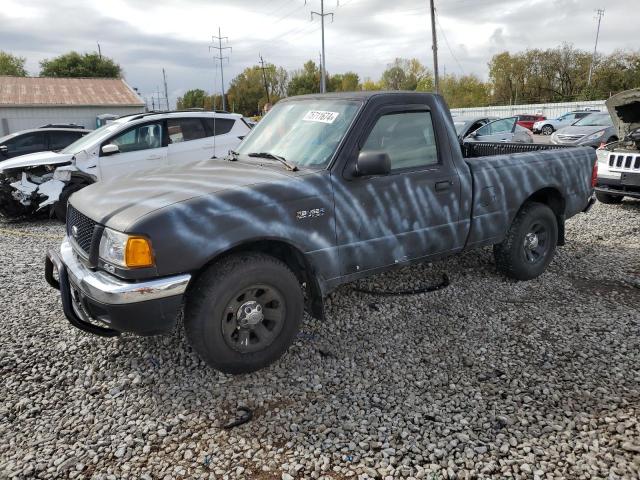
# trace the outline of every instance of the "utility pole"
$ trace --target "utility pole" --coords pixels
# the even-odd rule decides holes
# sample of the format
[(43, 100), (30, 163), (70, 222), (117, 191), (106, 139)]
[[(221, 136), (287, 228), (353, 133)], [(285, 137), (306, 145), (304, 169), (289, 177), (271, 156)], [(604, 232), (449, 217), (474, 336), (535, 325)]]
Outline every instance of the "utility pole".
[(267, 98), (267, 103), (271, 104), (268, 86), (265, 70), (264, 62), (263, 57), (259, 53), (261, 67), (263, 78), (265, 90)]
[(313, 21), (313, 16), (316, 15), (320, 17), (321, 21), (321, 28), (322, 48), (321, 63), (320, 67), (321, 71), (321, 93), (326, 93), (326, 75), (325, 52), (325, 23), (324, 21), (326, 16), (331, 16), (332, 21), (333, 23), (334, 15), (332, 12), (325, 13), (324, 8), (324, 0), (320, 0), (321, 6), (320, 13), (313, 11), (311, 13), (311, 18)]
[[(223, 51), (228, 50), (232, 51), (232, 47), (228, 46), (226, 47), (222, 47), (222, 41), (228, 42), (228, 37), (222, 37), (220, 27), (219, 28), (219, 36), (212, 36), (212, 40), (213, 44), (209, 46), (209, 52), (213, 49), (218, 51), (218, 55), (213, 57), (215, 61), (216, 60), (220, 61), (221, 80), (222, 98), (222, 110), (226, 110), (225, 90), (224, 86), (223, 65), (224, 59), (229, 60), (229, 57), (223, 56)], [(218, 43), (218, 46), (215, 46), (216, 39)]]
[(169, 105), (168, 92), (167, 83), (165, 70), (163, 67), (162, 71), (163, 75), (164, 91), (167, 110), (168, 112), (170, 109)]
[(602, 18), (605, 12), (605, 9), (596, 9), (597, 23), (597, 30), (594, 50), (591, 64), (588, 77), (588, 86), (590, 86), (593, 72), (595, 64), (599, 34), (600, 27)]
[(102, 59), (101, 50), (101, 48), (99, 42), (97, 42), (98, 50), (99, 58)]
[(435, 11), (434, 0), (430, 0), (431, 25), (432, 35), (433, 64), (434, 66), (434, 81), (435, 93), (439, 93), (439, 77), (438, 70), (437, 47), (437, 41), (436, 26)]

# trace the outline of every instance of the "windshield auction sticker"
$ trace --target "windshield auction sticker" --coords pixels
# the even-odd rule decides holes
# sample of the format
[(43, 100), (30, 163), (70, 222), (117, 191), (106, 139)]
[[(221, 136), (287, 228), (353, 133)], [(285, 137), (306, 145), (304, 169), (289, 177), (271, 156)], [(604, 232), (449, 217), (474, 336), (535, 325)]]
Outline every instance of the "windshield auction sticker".
[(307, 121), (326, 123), (330, 124), (334, 122), (338, 116), (340, 112), (320, 111), (309, 111), (302, 120)]

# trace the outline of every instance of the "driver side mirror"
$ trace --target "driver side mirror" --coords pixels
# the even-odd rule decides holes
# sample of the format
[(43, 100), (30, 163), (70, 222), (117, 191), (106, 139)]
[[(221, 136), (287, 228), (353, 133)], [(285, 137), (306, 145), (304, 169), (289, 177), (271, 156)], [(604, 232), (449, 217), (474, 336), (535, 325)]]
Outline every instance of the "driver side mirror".
[(357, 159), (355, 167), (354, 176), (359, 177), (378, 175), (386, 175), (390, 173), (391, 169), (391, 161), (389, 156), (386, 152), (380, 151), (361, 151)]
[(101, 150), (103, 155), (111, 155), (117, 153), (119, 153), (119, 149), (118, 145), (114, 144), (108, 144), (103, 146)]

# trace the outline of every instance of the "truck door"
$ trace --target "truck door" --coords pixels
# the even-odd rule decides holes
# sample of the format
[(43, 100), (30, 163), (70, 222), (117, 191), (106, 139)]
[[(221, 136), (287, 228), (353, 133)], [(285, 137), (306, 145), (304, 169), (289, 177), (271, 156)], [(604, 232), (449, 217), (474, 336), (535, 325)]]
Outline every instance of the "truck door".
[[(373, 116), (349, 162), (355, 162), (360, 151), (372, 150), (386, 152), (391, 159), (391, 170), (388, 175), (348, 178), (353, 165), (346, 164), (344, 178), (334, 181), (337, 239), (344, 276), (417, 259), (421, 259), (462, 248), (467, 226), (460, 218), (460, 181), (456, 170), (451, 161), (448, 140), (444, 126), (435, 129), (432, 114), (427, 106), (408, 105), (404, 107), (383, 107)], [(442, 135), (439, 142), (436, 133), (439, 129)]]

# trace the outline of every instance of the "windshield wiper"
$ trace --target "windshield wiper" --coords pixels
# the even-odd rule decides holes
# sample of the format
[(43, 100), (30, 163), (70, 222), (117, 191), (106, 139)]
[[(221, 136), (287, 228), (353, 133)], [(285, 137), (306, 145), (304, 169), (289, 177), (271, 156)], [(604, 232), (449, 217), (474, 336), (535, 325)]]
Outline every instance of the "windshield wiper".
[(248, 154), (249, 157), (254, 157), (270, 159), (276, 160), (283, 164), (288, 170), (292, 171), (296, 171), (299, 169), (295, 165), (289, 162), (283, 157), (273, 154), (269, 152), (253, 152)]

